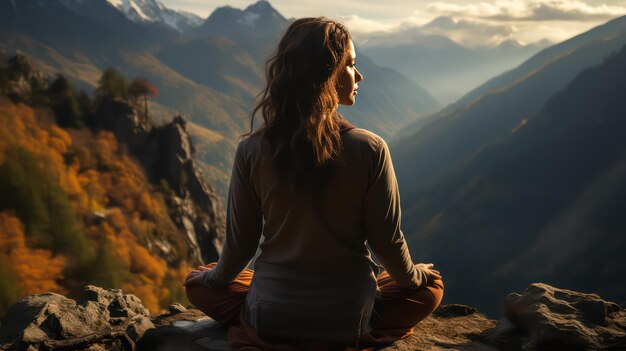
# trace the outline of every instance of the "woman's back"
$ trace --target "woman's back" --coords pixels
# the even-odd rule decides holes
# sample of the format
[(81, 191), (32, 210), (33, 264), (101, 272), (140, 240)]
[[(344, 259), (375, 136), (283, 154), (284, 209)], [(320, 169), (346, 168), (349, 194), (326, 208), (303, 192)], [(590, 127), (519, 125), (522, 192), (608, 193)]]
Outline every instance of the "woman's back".
[[(365, 242), (370, 241), (373, 249), (382, 259), (388, 259), (388, 269), (400, 283), (410, 287), (419, 285), (421, 278), (413, 267), (400, 229), (399, 197), (387, 146), (381, 138), (367, 130), (346, 128), (342, 134), (342, 160), (321, 169), (311, 178), (312, 182), (295, 190), (280, 176), (261, 136), (253, 136), (240, 142), (237, 150), (231, 184), (232, 197), (229, 201), (229, 215), (240, 219), (235, 228), (233, 222), (228, 229), (238, 239), (229, 241), (231, 247), (225, 248), (225, 260), (240, 261), (235, 267), (247, 262), (251, 251), (256, 249), (261, 229), (261, 218), (265, 219), (261, 252), (255, 264), (255, 275), (246, 303), (246, 317), (251, 325), (262, 334), (303, 338), (318, 338), (346, 340), (367, 332), (367, 325), (375, 297), (378, 268), (371, 258)], [(231, 277), (232, 272), (217, 272), (221, 276)], [(240, 223), (243, 218), (254, 219), (247, 223)]]

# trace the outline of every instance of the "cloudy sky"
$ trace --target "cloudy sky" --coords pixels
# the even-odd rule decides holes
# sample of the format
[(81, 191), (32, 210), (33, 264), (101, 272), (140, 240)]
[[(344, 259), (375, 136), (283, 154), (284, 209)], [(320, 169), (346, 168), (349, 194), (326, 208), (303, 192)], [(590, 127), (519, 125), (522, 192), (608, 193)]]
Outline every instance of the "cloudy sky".
[[(429, 30), (435, 34), (445, 34), (462, 43), (472, 46), (493, 43), (508, 39), (515, 39), (525, 43), (530, 43), (545, 39), (557, 42), (564, 40), (618, 16), (626, 15), (626, 0), (443, 0), (439, 1), (423, 0), (317, 0), (313, 1), (281, 0), (270, 0), (271, 4), (286, 17), (324, 16), (341, 20), (349, 26), (356, 38), (369, 32), (382, 31), (393, 31), (413, 26), (421, 26), (440, 16), (450, 17), (451, 21), (439, 21), (437, 26), (431, 26)], [(237, 8), (244, 8), (257, 0), (160, 0), (169, 7), (185, 10), (206, 17), (217, 7), (228, 5)]]

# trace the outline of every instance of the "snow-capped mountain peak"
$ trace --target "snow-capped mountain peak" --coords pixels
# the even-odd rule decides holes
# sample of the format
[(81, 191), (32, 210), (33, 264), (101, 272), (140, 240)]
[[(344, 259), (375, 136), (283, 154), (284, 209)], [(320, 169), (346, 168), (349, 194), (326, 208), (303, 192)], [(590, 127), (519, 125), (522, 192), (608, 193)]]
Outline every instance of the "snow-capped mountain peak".
[(228, 38), (234, 38), (244, 36), (254, 36), (262, 38), (273, 38), (287, 26), (289, 21), (284, 17), (266, 0), (259, 0), (242, 10), (227, 6), (219, 7), (214, 10), (201, 27), (194, 31), (195, 36), (222, 36)]
[(173, 10), (165, 6), (158, 0), (105, 0), (110, 4), (121, 12), (129, 19), (136, 22), (143, 22), (160, 23), (172, 28), (180, 32), (187, 31), (189, 28), (196, 27), (202, 24), (202, 19), (194, 14)]

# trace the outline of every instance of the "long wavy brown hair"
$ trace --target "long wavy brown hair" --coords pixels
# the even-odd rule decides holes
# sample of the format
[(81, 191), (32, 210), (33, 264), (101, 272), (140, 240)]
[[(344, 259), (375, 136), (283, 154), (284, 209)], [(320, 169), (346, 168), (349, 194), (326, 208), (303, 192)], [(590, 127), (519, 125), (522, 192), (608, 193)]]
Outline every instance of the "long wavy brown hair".
[[(307, 164), (311, 167), (318, 167), (334, 159), (340, 159), (341, 149), (340, 127), (347, 122), (337, 111), (339, 100), (336, 89), (338, 76), (349, 60), (349, 45), (351, 37), (347, 29), (340, 23), (322, 17), (318, 18), (303, 18), (295, 21), (287, 29), (279, 43), (275, 52), (269, 59), (266, 66), (267, 85), (259, 95), (250, 122), (250, 131), (241, 137), (261, 135), (270, 142), (272, 155), (282, 170), (293, 167), (296, 163)], [(264, 124), (253, 132), (255, 115), (260, 112), (263, 118)]]

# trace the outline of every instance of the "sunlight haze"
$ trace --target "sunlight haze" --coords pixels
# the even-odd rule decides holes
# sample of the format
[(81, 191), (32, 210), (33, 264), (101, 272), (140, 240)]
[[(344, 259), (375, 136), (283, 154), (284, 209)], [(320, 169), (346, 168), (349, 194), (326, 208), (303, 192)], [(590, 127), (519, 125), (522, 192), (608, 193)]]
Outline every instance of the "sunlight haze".
[[(360, 35), (371, 32), (382, 31), (395, 31), (405, 27), (421, 26), (440, 16), (447, 16), (453, 20), (449, 28), (433, 28), (433, 34), (444, 34), (454, 40), (468, 46), (476, 46), (497, 44), (510, 38), (526, 44), (545, 39), (555, 42), (560, 42), (616, 17), (626, 14), (626, 0), (610, 0), (606, 1), (586, 0), (521, 1), (517, 0), (484, 1), (462, 0), (428, 1), (389, 0), (384, 2), (372, 0), (338, 2), (329, 0), (321, 0), (313, 2), (278, 0), (274, 0), (269, 2), (287, 18), (294, 18), (312, 16), (325, 16), (341, 20), (349, 26), (358, 42)], [(227, 6), (243, 8), (255, 2), (248, 0), (215, 1), (193, 0), (162, 0), (165, 5), (197, 14), (206, 18), (216, 7)]]

